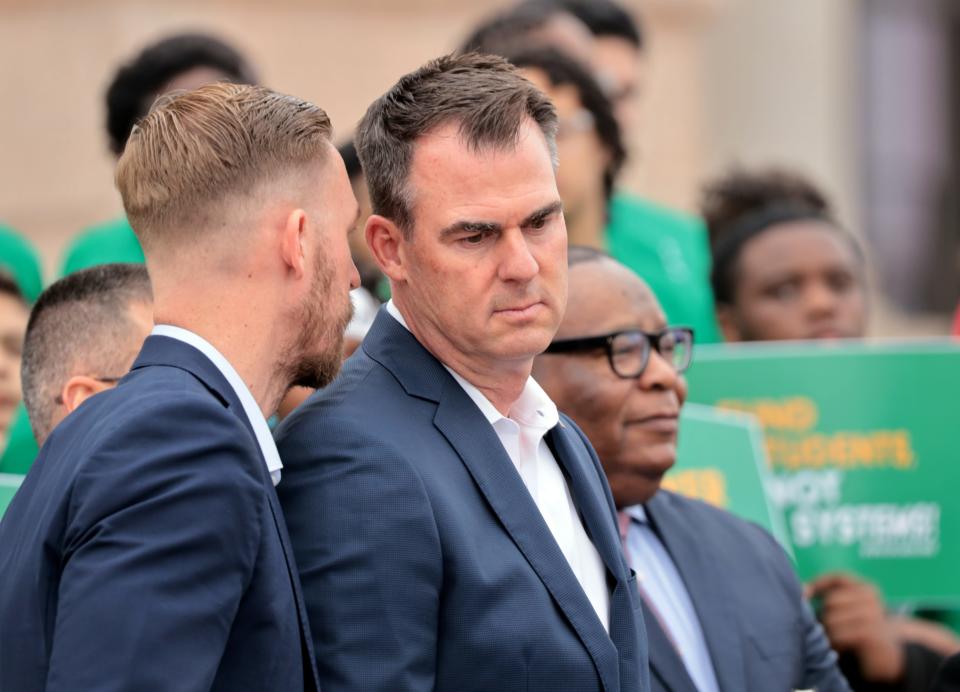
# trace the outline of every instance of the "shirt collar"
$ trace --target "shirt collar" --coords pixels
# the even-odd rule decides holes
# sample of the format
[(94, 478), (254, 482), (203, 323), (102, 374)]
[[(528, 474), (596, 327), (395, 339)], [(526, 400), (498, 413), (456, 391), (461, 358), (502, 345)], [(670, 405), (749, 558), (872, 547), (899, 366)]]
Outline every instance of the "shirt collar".
[(194, 332), (173, 325), (159, 324), (153, 328), (151, 335), (163, 336), (175, 339), (194, 347), (206, 356), (222, 374), (234, 391), (241, 404), (245, 414), (252, 427), (274, 485), (279, 483), (282, 465), (276, 445), (263, 414), (246, 384), (226, 358), (208, 341)]
[(642, 524), (648, 523), (648, 518), (645, 509), (642, 505), (634, 505), (621, 510), (628, 515), (634, 520)]
[[(531, 375), (527, 380), (519, 398), (511, 406), (509, 418), (522, 425), (541, 428), (548, 431), (559, 423), (559, 415), (556, 405)], [(491, 425), (508, 418), (499, 411), (479, 389), (445, 364), (441, 362), (443, 366), (460, 385)], [(386, 304), (387, 312), (409, 331), (407, 324), (391, 298)]]

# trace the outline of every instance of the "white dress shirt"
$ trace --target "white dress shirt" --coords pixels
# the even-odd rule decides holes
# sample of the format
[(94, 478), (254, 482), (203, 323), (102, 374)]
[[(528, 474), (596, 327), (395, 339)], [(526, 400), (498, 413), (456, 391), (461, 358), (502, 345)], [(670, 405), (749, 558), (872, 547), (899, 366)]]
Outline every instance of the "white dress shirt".
[(632, 567), (637, 573), (637, 578), (643, 597), (652, 603), (657, 618), (677, 650), (690, 676), (699, 692), (719, 692), (719, 686), (701, 625), (683, 580), (672, 559), (651, 525), (642, 506), (636, 505), (623, 510), (631, 519), (626, 535), (626, 552)]
[[(546, 433), (560, 422), (556, 406), (533, 378), (529, 377), (519, 398), (512, 404), (508, 416), (503, 416), (479, 389), (448, 367), (444, 365), (489, 422), (519, 474), (605, 629), (609, 630), (609, 597), (604, 564), (582, 525), (564, 476), (545, 439)], [(390, 315), (407, 329), (405, 321), (391, 299), (385, 306)]]
[(153, 328), (151, 335), (164, 336), (178, 340), (194, 347), (206, 356), (222, 374), (233, 389), (243, 408), (244, 412), (252, 427), (274, 486), (280, 482), (282, 465), (276, 445), (264, 416), (249, 389), (240, 376), (226, 358), (211, 344), (202, 337), (191, 331), (171, 325), (159, 324)]

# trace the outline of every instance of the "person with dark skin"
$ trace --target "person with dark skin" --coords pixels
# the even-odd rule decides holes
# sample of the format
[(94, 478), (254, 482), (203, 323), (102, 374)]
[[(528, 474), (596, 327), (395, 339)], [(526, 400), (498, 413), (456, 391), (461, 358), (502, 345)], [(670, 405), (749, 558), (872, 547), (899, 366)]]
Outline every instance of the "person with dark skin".
[(836, 657), (802, 595), (802, 588), (785, 553), (768, 533), (719, 509), (660, 489), (661, 480), (675, 463), (680, 412), (688, 391), (682, 373), (691, 362), (693, 336), (688, 328), (669, 325), (654, 295), (643, 281), (624, 266), (593, 248), (570, 248), (569, 301), (560, 329), (546, 352), (535, 359), (534, 374), (548, 392), (585, 432), (599, 455), (619, 513), (625, 552), (638, 577), (650, 645), (651, 684), (654, 690), (677, 692), (728, 690), (764, 692), (815, 687), (820, 691), (849, 690), (836, 665)]
[(799, 339), (860, 338), (866, 333), (867, 315), (864, 257), (854, 237), (840, 226), (825, 195), (802, 176), (789, 171), (774, 169), (753, 171), (736, 170), (706, 185), (701, 209), (708, 227), (714, 264), (711, 278), (717, 305), (717, 317), (726, 341), (757, 341)]
[[(713, 257), (712, 281), (717, 304), (717, 317), (727, 342), (861, 338), (866, 334), (868, 314), (863, 254), (855, 238), (839, 224), (826, 195), (810, 181), (795, 172), (779, 169), (749, 171), (736, 169), (705, 186), (702, 210), (709, 232)], [(807, 596), (821, 601), (820, 617), (832, 645), (841, 654), (840, 665), (856, 690), (925, 691), (942, 657), (960, 649), (960, 640), (940, 625), (919, 619), (888, 614), (878, 588), (852, 574), (826, 573), (806, 585)]]

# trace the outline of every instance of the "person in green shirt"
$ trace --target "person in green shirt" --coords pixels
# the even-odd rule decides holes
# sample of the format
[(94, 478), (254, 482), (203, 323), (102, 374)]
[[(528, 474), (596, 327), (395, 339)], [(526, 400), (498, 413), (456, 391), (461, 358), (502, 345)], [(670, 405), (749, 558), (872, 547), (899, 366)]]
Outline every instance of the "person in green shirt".
[(9, 226), (0, 223), (0, 270), (9, 274), (16, 284), (24, 299), (31, 304), (37, 299), (43, 287), (41, 264), (37, 251), (29, 241)]
[(20, 369), (24, 335), (27, 324), (29, 309), (17, 284), (7, 273), (0, 273), (0, 448), (5, 447), (9, 432), (22, 397), (20, 374)]
[(717, 304), (717, 316), (727, 342), (814, 339), (861, 338), (866, 334), (868, 313), (865, 259), (856, 239), (838, 223), (826, 195), (805, 177), (786, 169), (734, 169), (705, 185), (702, 209), (707, 222), (713, 255), (712, 281)]
[(642, 277), (655, 293), (671, 323), (694, 327), (699, 344), (719, 341), (709, 280), (709, 255), (705, 230), (699, 220), (623, 193), (614, 193), (616, 178), (627, 156), (611, 103), (588, 70), (571, 58), (554, 49), (534, 48), (507, 56), (523, 73), (550, 97), (558, 111), (559, 123), (557, 142), (559, 165), (557, 176), (570, 243), (605, 249), (616, 259)]
[(17, 407), (10, 425), (5, 447), (0, 455), (0, 474), (8, 474), (25, 475), (29, 470), (37, 456), (39, 449), (31, 430), (29, 417), (26, 409), (22, 402)]
[[(212, 82), (224, 81), (238, 83), (257, 84), (257, 77), (246, 59), (234, 48), (217, 38), (202, 34), (181, 34), (165, 38), (148, 46), (116, 72), (106, 93), (107, 129), (111, 151), (119, 157), (136, 122), (145, 115), (158, 97), (173, 90), (191, 90)], [(83, 229), (68, 246), (61, 265), (61, 275), (66, 275), (91, 266), (108, 263), (144, 263), (143, 252), (127, 219), (122, 217)]]
[[(19, 355), (26, 322), (27, 309), (23, 302), (32, 303), (37, 299), (43, 287), (40, 259), (34, 247), (22, 236), (8, 226), (0, 225), (0, 312), (3, 316), (0, 321), (7, 324), (7, 317), (12, 317), (16, 325), (0, 346), (3, 353), (0, 357), (7, 364), (0, 369), (0, 388), (7, 393), (0, 408), (0, 473), (25, 474), (36, 455), (38, 449), (31, 433), (26, 411), (20, 399)], [(17, 403), (10, 408), (15, 390)], [(15, 286), (14, 290), (6, 283), (11, 279)], [(3, 274), (9, 274), (9, 279)]]

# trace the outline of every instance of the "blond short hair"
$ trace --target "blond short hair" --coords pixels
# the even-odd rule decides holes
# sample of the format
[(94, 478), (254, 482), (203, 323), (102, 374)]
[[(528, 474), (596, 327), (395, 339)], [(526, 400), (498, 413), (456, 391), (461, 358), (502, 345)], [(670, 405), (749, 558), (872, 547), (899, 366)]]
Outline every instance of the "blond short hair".
[(173, 231), (189, 228), (193, 233), (202, 231), (225, 201), (249, 196), (259, 184), (321, 161), (330, 145), (331, 125), (326, 112), (311, 103), (261, 87), (223, 83), (204, 86), (191, 92), (177, 92), (161, 97), (133, 131), (117, 166), (116, 181), (129, 221), (147, 253)]

